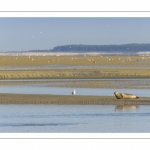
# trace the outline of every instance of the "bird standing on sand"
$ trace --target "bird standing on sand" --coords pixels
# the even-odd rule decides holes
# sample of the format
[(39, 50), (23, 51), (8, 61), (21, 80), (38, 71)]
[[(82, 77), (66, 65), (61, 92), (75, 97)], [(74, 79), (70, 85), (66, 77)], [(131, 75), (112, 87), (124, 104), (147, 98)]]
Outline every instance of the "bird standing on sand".
[(72, 95), (76, 95), (76, 90), (74, 88), (74, 92), (73, 90)]

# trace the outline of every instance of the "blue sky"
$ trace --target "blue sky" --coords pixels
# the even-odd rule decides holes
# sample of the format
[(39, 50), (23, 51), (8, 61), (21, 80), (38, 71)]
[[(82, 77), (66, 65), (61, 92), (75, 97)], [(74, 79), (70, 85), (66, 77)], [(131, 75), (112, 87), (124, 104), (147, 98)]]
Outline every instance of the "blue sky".
[(150, 18), (122, 18), (124, 17), (110, 18), (105, 17), (91, 18), (87, 17), (83, 18), (78, 17), (78, 18), (69, 17), (67, 18), (59, 17), (61, 18), (54, 17), (50, 18), (46, 17), (41, 18), (35, 17), (37, 18), (25, 18), (21, 17), (11, 18), (13, 17), (8, 18), (4, 17), (5, 18), (0, 18), (0, 52), (11, 51), (21, 51), (36, 50), (41, 49), (39, 50), (51, 49), (56, 46), (72, 44), (99, 45), (116, 44), (139, 43), (150, 43)]

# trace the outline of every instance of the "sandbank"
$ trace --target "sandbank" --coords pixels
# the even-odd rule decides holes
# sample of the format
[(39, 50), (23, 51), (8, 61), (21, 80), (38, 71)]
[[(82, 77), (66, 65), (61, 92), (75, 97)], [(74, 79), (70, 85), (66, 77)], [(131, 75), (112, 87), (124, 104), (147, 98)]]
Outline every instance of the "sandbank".
[(150, 103), (150, 98), (148, 97), (141, 97), (138, 99), (116, 99), (116, 97), (114, 96), (91, 96), (67, 95), (51, 95), (25, 94), (7, 94), (4, 93), (0, 94), (0, 104), (45, 104), (64, 105), (149, 105)]
[(46, 79), (44, 78), (51, 79), (60, 79), (64, 78), (77, 79), (85, 79), (89, 78), (93, 79), (98, 78), (96, 79), (107, 78), (149, 78), (150, 76), (150, 57), (146, 56), (145, 57), (141, 56), (85, 56), (49, 56), (34, 56), (30, 57), (24, 56), (0, 56), (0, 79)]

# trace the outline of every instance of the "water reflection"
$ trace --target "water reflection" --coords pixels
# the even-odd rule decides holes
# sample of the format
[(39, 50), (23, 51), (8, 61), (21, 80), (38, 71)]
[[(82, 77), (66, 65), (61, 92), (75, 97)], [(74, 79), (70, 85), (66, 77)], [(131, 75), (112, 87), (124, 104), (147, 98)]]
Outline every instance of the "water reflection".
[(121, 112), (119, 111), (123, 112), (130, 111), (134, 111), (140, 106), (136, 105), (117, 105), (115, 108), (116, 113), (117, 112)]
[[(150, 133), (150, 120), (149, 122), (150, 114), (150, 105), (122, 105), (124, 104), (113, 106), (115, 105), (55, 105), (47, 105), (49, 104), (44, 105), (40, 104), (41, 105), (32, 105), (34, 104), (28, 105), (29, 104), (23, 105), (19, 105), (15, 104), (15, 105), (10, 104), (6, 105), (2, 104), (0, 106), (0, 133), (59, 133), (138, 133)], [(117, 113), (114, 111), (125, 111), (130, 110), (127, 112), (121, 112)]]

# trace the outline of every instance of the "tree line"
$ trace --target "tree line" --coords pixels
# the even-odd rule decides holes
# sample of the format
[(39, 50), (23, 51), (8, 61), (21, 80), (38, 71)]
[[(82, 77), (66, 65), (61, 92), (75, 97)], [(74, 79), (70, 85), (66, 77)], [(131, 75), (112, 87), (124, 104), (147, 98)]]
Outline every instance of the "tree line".
[(57, 46), (55, 47), (50, 51), (55, 52), (135, 52), (146, 51), (150, 51), (150, 44), (131, 44), (115, 45), (83, 45), (79, 44), (81, 45), (71, 45)]

